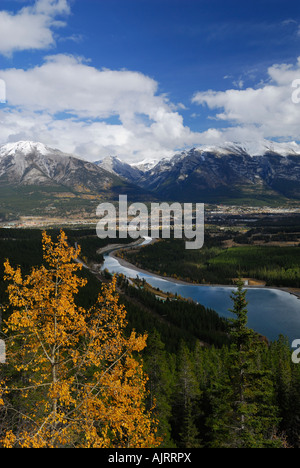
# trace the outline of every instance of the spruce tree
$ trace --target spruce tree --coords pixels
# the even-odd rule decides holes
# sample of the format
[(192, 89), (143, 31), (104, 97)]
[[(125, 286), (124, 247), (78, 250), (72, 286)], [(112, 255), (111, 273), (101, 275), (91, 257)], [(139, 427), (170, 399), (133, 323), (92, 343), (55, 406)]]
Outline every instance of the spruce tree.
[(165, 351), (165, 346), (161, 339), (160, 334), (155, 330), (148, 338), (146, 355), (144, 359), (144, 366), (148, 379), (148, 408), (153, 411), (153, 415), (160, 421), (157, 430), (158, 435), (162, 440), (161, 447), (171, 448), (176, 446), (171, 437), (171, 427), (170, 422), (172, 414), (171, 396), (173, 391), (173, 376), (171, 370), (170, 358)]
[(228, 372), (227, 376), (220, 382), (216, 383), (213, 398), (216, 411), (210, 422), (214, 434), (213, 439), (213, 446), (236, 448), (255, 448), (278, 447), (282, 444), (276, 435), (276, 429), (278, 425), (277, 408), (275, 404), (274, 390), (271, 376), (262, 362), (262, 358), (266, 345), (265, 340), (247, 327), (248, 317), (246, 295), (247, 291), (243, 290), (243, 283), (240, 279), (237, 286), (237, 290), (232, 293), (233, 309), (229, 310), (236, 316), (231, 321), (231, 337), (233, 341), (226, 365)]
[(200, 437), (196, 423), (199, 416), (200, 404), (200, 399), (201, 393), (199, 388), (199, 384), (196, 378), (192, 361), (189, 351), (185, 344), (182, 344), (179, 351), (176, 387), (174, 398), (174, 413), (176, 436), (178, 446), (184, 448), (199, 448), (201, 445)]
[(271, 345), (269, 355), (270, 366), (272, 370), (273, 379), (276, 391), (277, 403), (280, 409), (280, 414), (281, 420), (280, 427), (280, 431), (287, 440), (287, 445), (296, 448), (300, 448), (300, 395), (299, 391), (300, 385), (300, 369), (298, 364), (294, 364), (291, 359), (291, 350), (289, 340), (281, 335), (278, 340)]

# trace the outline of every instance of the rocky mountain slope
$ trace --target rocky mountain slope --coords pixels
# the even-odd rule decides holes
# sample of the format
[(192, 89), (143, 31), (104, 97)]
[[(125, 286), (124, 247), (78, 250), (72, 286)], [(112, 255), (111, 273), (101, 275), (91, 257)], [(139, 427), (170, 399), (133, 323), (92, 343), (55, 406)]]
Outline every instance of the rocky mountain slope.
[(60, 207), (60, 214), (66, 213), (71, 210), (84, 208), (94, 210), (94, 204), (106, 200), (117, 200), (119, 195), (124, 193), (134, 200), (145, 200), (144, 190), (93, 163), (86, 161), (36, 142), (22, 141), (17, 143), (13, 143), (0, 146), (0, 213), (7, 212), (22, 214), (34, 213), (37, 208), (42, 215), (46, 210), (53, 213), (57, 212), (57, 207)]
[(126, 186), (122, 180), (115, 174), (87, 161), (78, 158), (72, 155), (63, 153), (59, 150), (50, 148), (40, 143), (30, 142), (26, 141), (12, 144), (8, 144), (0, 147), (0, 182), (25, 186), (33, 185), (38, 186), (47, 186), (55, 184), (70, 188), (80, 193), (98, 193), (109, 194), (117, 186)]
[(144, 161), (140, 164), (131, 165), (115, 157), (110, 157), (96, 163), (92, 163), (74, 156), (46, 146), (40, 143), (24, 141), (0, 146), (0, 217), (30, 214), (67, 216), (75, 211), (79, 213), (87, 212), (95, 214), (96, 206), (104, 200), (118, 200), (119, 194), (126, 194), (131, 201), (167, 201), (267, 205), (297, 203), (300, 199), (300, 146), (295, 143), (285, 144), (262, 142), (237, 144), (229, 143), (221, 147), (207, 146), (193, 149), (176, 154), (171, 159), (163, 159), (156, 163)]
[(134, 180), (136, 184), (150, 190), (162, 199), (177, 200), (183, 202), (194, 202), (198, 201), (224, 203), (264, 203), (283, 202), (289, 199), (294, 200), (300, 200), (300, 146), (295, 143), (283, 144), (265, 141), (260, 142), (237, 144), (229, 143), (221, 147), (208, 146), (193, 149), (176, 154), (173, 158), (161, 160), (158, 164), (146, 171), (138, 170), (137, 166), (133, 167), (134, 171), (132, 177), (129, 170), (124, 171), (122, 164), (114, 165), (114, 172), (127, 180)]
[(139, 180), (142, 176), (144, 171), (140, 170), (139, 167), (134, 166), (122, 161), (117, 157), (113, 156), (109, 156), (102, 160), (95, 162), (96, 165), (101, 168), (112, 174), (119, 176), (128, 181), (135, 182), (133, 181)]

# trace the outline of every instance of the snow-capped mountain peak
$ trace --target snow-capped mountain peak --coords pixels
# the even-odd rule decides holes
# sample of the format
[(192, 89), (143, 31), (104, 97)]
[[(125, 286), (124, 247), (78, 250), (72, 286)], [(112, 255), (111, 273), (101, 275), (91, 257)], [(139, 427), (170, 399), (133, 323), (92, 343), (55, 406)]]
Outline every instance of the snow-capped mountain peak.
[(157, 159), (144, 159), (144, 160), (134, 163), (131, 164), (132, 166), (138, 169), (143, 172), (146, 172), (154, 168), (159, 162), (159, 160)]
[[(243, 200), (252, 198), (256, 204), (258, 198), (265, 203), (272, 199), (277, 200), (290, 199), (300, 199), (300, 145), (295, 142), (283, 143), (261, 140), (262, 141), (225, 142), (221, 145), (210, 146), (205, 145), (176, 153), (173, 157), (160, 159), (155, 165), (147, 165), (148, 161), (132, 164), (131, 168), (136, 172), (132, 172), (126, 168), (126, 179), (144, 189), (151, 191), (163, 199), (181, 201), (189, 201), (202, 200), (210, 202), (223, 202), (224, 198), (228, 200), (241, 198)], [(125, 176), (124, 166), (114, 165), (113, 169), (121, 178)]]
[(115, 165), (123, 164), (122, 163), (122, 162), (118, 157), (114, 156), (107, 156), (102, 160), (96, 161), (95, 164), (96, 164), (104, 169), (109, 172), (114, 173), (115, 173), (114, 169)]
[[(112, 177), (110, 173), (104, 170), (93, 163), (77, 157), (71, 154), (65, 153), (57, 149), (53, 149), (39, 142), (29, 141), (21, 141), (14, 143), (10, 143), (0, 146), (0, 182), (2, 185), (15, 186), (50, 186), (55, 188), (64, 189), (69, 187), (77, 193), (86, 193), (91, 194), (108, 193), (112, 196), (115, 184), (119, 184), (117, 176)], [(139, 187), (136, 192), (140, 192)]]
[(0, 156), (6, 156), (13, 155), (17, 153), (21, 153), (25, 156), (31, 153), (36, 152), (42, 155), (46, 155), (53, 151), (48, 147), (42, 143), (38, 142), (28, 141), (21, 141), (14, 143), (10, 143), (0, 146)]
[(95, 164), (100, 167), (106, 171), (110, 173), (118, 176), (126, 180), (136, 182), (136, 180), (140, 178), (141, 172), (138, 168), (123, 161), (116, 156), (109, 156), (102, 160), (96, 162)]
[(268, 153), (276, 153), (282, 156), (296, 155), (300, 155), (300, 145), (295, 142), (282, 143), (278, 143), (273, 141), (265, 140), (257, 140), (259, 141), (227, 142), (218, 146), (209, 146), (205, 145), (197, 148), (198, 151), (206, 152), (210, 152), (222, 154), (246, 154), (252, 157), (255, 156), (262, 156)]
[(49, 147), (40, 142), (26, 141), (21, 141), (14, 143), (10, 143), (0, 146), (0, 178), (4, 177), (8, 180), (24, 184), (49, 182), (57, 171), (58, 165), (65, 167), (71, 160), (72, 156), (65, 154), (58, 150)]

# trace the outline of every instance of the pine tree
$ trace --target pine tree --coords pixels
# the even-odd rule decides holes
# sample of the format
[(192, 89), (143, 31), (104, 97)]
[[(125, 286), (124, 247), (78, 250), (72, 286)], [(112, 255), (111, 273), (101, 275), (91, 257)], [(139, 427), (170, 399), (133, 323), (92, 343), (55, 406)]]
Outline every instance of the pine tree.
[(280, 409), (280, 414), (281, 420), (280, 427), (280, 431), (287, 439), (288, 445), (296, 448), (300, 448), (300, 395), (299, 391), (300, 385), (300, 372), (299, 365), (292, 363), (291, 356), (291, 349), (287, 338), (280, 336), (278, 340), (271, 345), (269, 355), (269, 365), (272, 370), (272, 374), (276, 393), (277, 404)]
[(5, 324), (4, 330), (7, 337), (7, 364), (9, 371), (1, 386), (0, 397), (0, 409), (4, 418), (0, 435), (0, 445), (5, 448), (49, 448), (72, 447), (96, 448), (125, 447), (152, 447), (158, 445), (152, 417), (145, 407), (147, 380), (142, 368), (142, 361), (135, 358), (135, 354), (141, 352), (146, 347), (146, 336), (137, 336), (134, 331), (127, 339), (124, 334), (126, 323), (126, 311), (118, 302), (115, 277), (110, 285), (104, 285), (95, 305), (88, 311), (76, 305), (75, 296), (87, 282), (76, 275), (81, 266), (76, 261), (81, 251), (68, 246), (66, 235), (62, 231), (56, 244), (49, 236), (43, 233), (43, 248), (45, 265), (34, 269), (24, 279), (20, 268), (14, 269), (9, 262), (5, 262), (5, 278), (8, 282), (9, 304), (14, 309)]
[(199, 416), (200, 406), (199, 402), (201, 394), (189, 351), (185, 344), (182, 344), (180, 348), (178, 360), (178, 366), (174, 399), (174, 411), (175, 425), (177, 434), (176, 438), (178, 442), (178, 446), (184, 448), (197, 448), (201, 446), (200, 437), (196, 423), (197, 419)]
[(149, 409), (154, 408), (153, 413), (159, 421), (159, 424), (157, 430), (157, 434), (162, 440), (161, 447), (165, 447), (167, 448), (174, 447), (175, 445), (172, 439), (170, 422), (172, 414), (171, 398), (174, 384), (174, 378), (172, 374), (170, 359), (165, 350), (165, 346), (161, 339), (160, 335), (155, 329), (154, 332), (148, 337), (146, 355), (144, 359), (144, 365), (148, 380), (147, 388), (149, 389), (148, 402)]
[(201, 446), (200, 440), (200, 436), (195, 420), (195, 415), (194, 413), (195, 407), (189, 398), (184, 409), (182, 424), (182, 430), (179, 435), (180, 439), (179, 446), (186, 449), (195, 448), (200, 448)]
[(217, 382), (214, 391), (214, 404), (216, 411), (210, 423), (214, 433), (213, 445), (222, 447), (247, 448), (279, 447), (282, 443), (276, 436), (276, 430), (279, 421), (277, 415), (278, 411), (275, 402), (273, 383), (270, 374), (263, 365), (262, 357), (266, 344), (260, 337), (247, 327), (248, 317), (246, 292), (243, 288), (243, 282), (239, 280), (237, 290), (232, 294), (233, 306), (232, 312), (236, 318), (231, 321), (231, 336), (233, 341), (226, 365), (228, 369), (228, 374), (221, 382)]

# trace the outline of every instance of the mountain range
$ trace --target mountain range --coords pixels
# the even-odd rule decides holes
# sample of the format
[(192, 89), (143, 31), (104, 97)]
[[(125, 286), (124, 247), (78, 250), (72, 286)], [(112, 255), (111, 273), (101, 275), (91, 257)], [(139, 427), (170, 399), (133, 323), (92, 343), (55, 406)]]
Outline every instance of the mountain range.
[(117, 200), (120, 194), (127, 194), (132, 201), (171, 201), (263, 205), (282, 204), (300, 200), (300, 146), (295, 143), (284, 144), (265, 141), (254, 143), (229, 143), (222, 146), (205, 146), (180, 152), (170, 158), (157, 161), (143, 161), (139, 164), (129, 164), (116, 157), (108, 157), (93, 163), (37, 142), (21, 141), (0, 146), (0, 213), (13, 215), (32, 214), (59, 214), (63, 215), (84, 210), (95, 212), (95, 206), (103, 200)]
[(223, 146), (209, 146), (196, 148), (176, 154), (171, 159), (163, 159), (156, 164), (148, 167), (144, 164), (131, 166), (115, 157), (111, 157), (97, 163), (101, 167), (152, 192), (161, 199), (174, 200), (182, 202), (195, 202), (228, 203), (265, 204), (282, 203), (288, 200), (300, 200), (300, 146), (295, 143), (285, 144), (263, 141), (255, 144), (247, 143), (242, 144), (230, 143)]
[(95, 214), (96, 205), (105, 200), (116, 200), (120, 194), (127, 194), (130, 200), (147, 200), (147, 191), (106, 170), (95, 164), (69, 154), (64, 153), (57, 149), (50, 148), (41, 143), (26, 141), (21, 141), (0, 146), (0, 218), (5, 215), (10, 217), (33, 214), (44, 215), (58, 215), (65, 216), (86, 211)]

